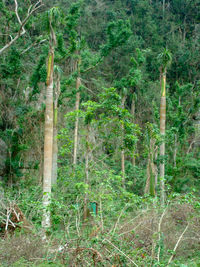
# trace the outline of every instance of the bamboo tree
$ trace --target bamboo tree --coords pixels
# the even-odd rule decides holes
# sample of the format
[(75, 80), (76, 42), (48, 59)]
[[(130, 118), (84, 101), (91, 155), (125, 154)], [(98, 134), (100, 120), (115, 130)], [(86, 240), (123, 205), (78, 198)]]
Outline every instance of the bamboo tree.
[(160, 132), (162, 139), (162, 141), (160, 147), (160, 155), (161, 159), (160, 168), (160, 180), (161, 198), (161, 204), (164, 205), (165, 199), (165, 186), (164, 182), (165, 172), (165, 165), (164, 161), (165, 153), (165, 135), (166, 115), (166, 74), (168, 65), (172, 62), (171, 61), (172, 58), (170, 53), (166, 48), (163, 53), (159, 55), (159, 59), (161, 60), (161, 72), (160, 76), (161, 82), (161, 93), (160, 112)]
[(54, 53), (56, 42), (56, 38), (53, 27), (53, 20), (56, 15), (58, 11), (56, 8), (52, 8), (48, 14), (50, 35), (49, 42), (49, 50), (47, 70), (46, 89), (46, 106), (45, 115), (44, 138), (44, 149), (43, 184), (43, 206), (44, 208), (42, 222), (42, 226), (46, 231), (50, 226), (50, 211), (49, 211), (51, 188), (52, 171), (53, 153), (53, 117), (54, 119), (53, 112), (53, 83), (54, 61)]

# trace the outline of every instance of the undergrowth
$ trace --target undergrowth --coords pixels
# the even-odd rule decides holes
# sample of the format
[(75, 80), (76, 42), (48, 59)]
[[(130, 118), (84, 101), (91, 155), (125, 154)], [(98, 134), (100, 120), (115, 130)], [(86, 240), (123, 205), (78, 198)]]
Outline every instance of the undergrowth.
[[(73, 206), (66, 206), (66, 214), (56, 214), (54, 209), (52, 209), (52, 218), (53, 225), (46, 241), (43, 240), (39, 225), (40, 219), (36, 220), (36, 215), (34, 210), (30, 211), (27, 204), (23, 207), (19, 197), (17, 204), (22, 208), (26, 207), (27, 210), (23, 210), (30, 222), (34, 217), (35, 223), (30, 233), (19, 228), (15, 231), (6, 235), (1, 235), (0, 244), (0, 259), (1, 267), (14, 267), (37, 266), (41, 267), (50, 266), (115, 266), (150, 266), (154, 267), (163, 266), (169, 266), (196, 267), (200, 266), (200, 211), (198, 199), (191, 195), (179, 196), (175, 195), (169, 200), (165, 207), (160, 207), (157, 201), (147, 198), (141, 198), (140, 202), (134, 203), (132, 202), (124, 204), (123, 208), (117, 210), (110, 206), (104, 209), (101, 207), (97, 216), (90, 213), (87, 221), (83, 222), (83, 214), (81, 202), (77, 203)], [(57, 221), (55, 216), (59, 216)]]

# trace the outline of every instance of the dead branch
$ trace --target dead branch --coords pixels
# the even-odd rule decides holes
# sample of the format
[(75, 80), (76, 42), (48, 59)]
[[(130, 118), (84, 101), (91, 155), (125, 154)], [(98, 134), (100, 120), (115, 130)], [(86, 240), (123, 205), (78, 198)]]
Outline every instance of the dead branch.
[(189, 224), (188, 224), (180, 236), (173, 250), (173, 253), (170, 258), (168, 262), (168, 266), (170, 264), (173, 259), (175, 255), (175, 253), (181, 240), (183, 237), (183, 236), (187, 230), (189, 226)]
[(8, 231), (12, 232), (17, 228), (31, 229), (32, 227), (30, 223), (28, 222), (23, 213), (20, 209), (16, 204), (16, 203), (10, 201), (7, 203), (3, 203), (3, 201), (0, 202), (0, 207), (2, 211), (0, 211), (1, 223), (1, 227), (5, 233), (10, 232)]
[(42, 6), (43, 6), (42, 1), (43, 0), (39, 0), (35, 5), (30, 5), (28, 9), (27, 14), (24, 20), (22, 22), (21, 20), (18, 13), (18, 4), (17, 0), (13, 0), (15, 1), (15, 13), (18, 21), (20, 25), (20, 28), (18, 32), (14, 38), (11, 38), (11, 41), (6, 44), (5, 46), (0, 49), (0, 54), (1, 54), (7, 49), (23, 35), (27, 32), (26, 31), (25, 28), (24, 28), (32, 14), (38, 9)]
[(132, 229), (125, 232), (119, 234), (118, 236), (124, 235), (130, 233), (130, 232), (134, 232), (143, 222), (141, 222), (138, 224), (133, 228)]
[(113, 236), (115, 232), (118, 224), (119, 224), (120, 219), (123, 213), (124, 211), (125, 213), (125, 210), (129, 207), (129, 203), (126, 203), (125, 207), (124, 207), (120, 213), (120, 215), (119, 215), (117, 220), (114, 226), (114, 228), (113, 230), (111, 229), (110, 233), (111, 231)]
[(122, 254), (124, 256), (132, 263), (136, 266), (138, 267), (138, 265), (128, 256), (122, 251), (117, 247), (109, 240), (105, 238), (105, 239), (101, 242), (106, 241), (111, 245), (117, 250), (121, 253), (119, 254)]
[(41, 44), (47, 41), (47, 39), (44, 39), (38, 42), (38, 40), (37, 40), (27, 48), (21, 52), (21, 55), (24, 54), (31, 49), (31, 48)]

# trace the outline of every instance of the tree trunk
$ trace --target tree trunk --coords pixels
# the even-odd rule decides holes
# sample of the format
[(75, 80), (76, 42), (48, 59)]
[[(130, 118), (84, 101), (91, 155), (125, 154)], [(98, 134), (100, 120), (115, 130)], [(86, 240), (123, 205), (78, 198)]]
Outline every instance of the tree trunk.
[(44, 161), (43, 182), (43, 206), (44, 208), (42, 222), (42, 226), (45, 230), (50, 227), (50, 212), (48, 209), (50, 202), (51, 187), (52, 171), (52, 167), (53, 145), (53, 77), (54, 55), (54, 48), (51, 46), (50, 48), (48, 62), (47, 80), (46, 97), (46, 104), (45, 119), (44, 140)]
[(176, 163), (177, 153), (178, 148), (177, 139), (177, 134), (175, 134), (174, 147), (173, 162), (174, 160), (174, 167), (176, 167)]
[(163, 0), (163, 20), (165, 16), (165, 0)]
[(151, 137), (150, 144), (150, 194), (153, 198), (155, 195), (155, 173), (154, 158), (154, 152), (155, 140), (152, 138)]
[(148, 156), (147, 169), (147, 177), (145, 189), (145, 194), (150, 193), (150, 195), (154, 197), (156, 193), (156, 189), (157, 177), (157, 172), (156, 167), (154, 163), (155, 153), (154, 155), (155, 149), (155, 141), (152, 137), (150, 140), (149, 152)]
[[(90, 152), (89, 143), (89, 138), (90, 130), (88, 125), (87, 128), (86, 143), (86, 147), (85, 164), (85, 183), (88, 187), (89, 185), (89, 156)], [(88, 216), (88, 195), (87, 190), (84, 197), (84, 212), (83, 217), (84, 221), (86, 221)], [(88, 191), (88, 188), (87, 189)]]
[(144, 193), (144, 194), (148, 194), (149, 193), (150, 183), (150, 153), (148, 154), (147, 165), (146, 173), (147, 177), (146, 182)]
[[(79, 118), (78, 113), (76, 115), (75, 127), (74, 136), (74, 151), (73, 160), (73, 164), (76, 165), (77, 161), (77, 156), (78, 140), (78, 134)], [(80, 101), (80, 94), (79, 89), (81, 84), (81, 80), (80, 77), (77, 77), (76, 84), (76, 100), (75, 109), (77, 113), (79, 109)]]
[[(123, 148), (122, 147), (121, 156), (121, 163), (122, 179), (122, 183), (124, 189), (125, 187), (125, 152)], [(122, 107), (123, 109), (125, 104), (126, 98), (126, 97), (125, 95), (122, 99)], [(123, 146), (124, 132), (124, 127), (122, 123), (122, 144)]]
[[(155, 176), (155, 191), (157, 186), (158, 180), (158, 169), (157, 164), (154, 164)], [(157, 145), (155, 149), (154, 159), (156, 162), (158, 155), (158, 149)]]
[(58, 110), (58, 100), (60, 93), (60, 79), (59, 75), (58, 75), (56, 83), (55, 95), (54, 104), (54, 118), (53, 135), (53, 154), (52, 171), (52, 185), (57, 183), (57, 172), (58, 166), (57, 162), (58, 158), (58, 150), (57, 133), (57, 128)]
[(160, 155), (161, 159), (160, 170), (160, 176), (161, 198), (161, 204), (164, 205), (165, 197), (165, 188), (164, 184), (165, 170), (165, 165), (164, 161), (165, 153), (165, 139), (164, 141), (165, 136), (165, 132), (166, 116), (166, 69), (164, 69), (164, 70), (161, 74), (161, 94), (160, 113), (160, 133), (162, 138), (162, 142), (160, 146)]
[(125, 188), (125, 157), (124, 148), (121, 152), (121, 164), (122, 176), (122, 180), (123, 188)]
[[(132, 120), (134, 124), (135, 118), (135, 100), (133, 95), (133, 97), (131, 106), (131, 110)], [(135, 168), (135, 154), (136, 154), (134, 150), (133, 153), (132, 160), (132, 164)], [(137, 144), (136, 145), (137, 147)]]

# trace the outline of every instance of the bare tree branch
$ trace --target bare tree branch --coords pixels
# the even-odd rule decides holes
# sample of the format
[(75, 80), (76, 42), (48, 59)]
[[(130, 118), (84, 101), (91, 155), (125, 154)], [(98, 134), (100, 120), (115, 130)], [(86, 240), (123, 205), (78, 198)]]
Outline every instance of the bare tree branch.
[(20, 25), (20, 28), (18, 32), (14, 38), (3, 47), (0, 50), (0, 55), (7, 49), (23, 35), (26, 33), (24, 26), (25, 26), (28, 21), (28, 20), (34, 12), (42, 6), (43, 6), (42, 1), (40, 0), (34, 5), (29, 6), (27, 13), (27, 14), (24, 20), (22, 22), (21, 20), (18, 13), (18, 4), (17, 0), (13, 0), (15, 1), (15, 13), (17, 18)]
[(22, 23), (18, 13), (18, 4), (17, 0), (13, 0), (15, 1), (15, 13), (19, 23), (22, 27), (22, 34), (26, 33), (25, 32), (24, 26), (22, 26)]
[(47, 39), (44, 39), (38, 42), (38, 40), (37, 40), (33, 43), (27, 48), (20, 53), (21, 55), (25, 53), (31, 49), (31, 48), (41, 44), (47, 41)]

